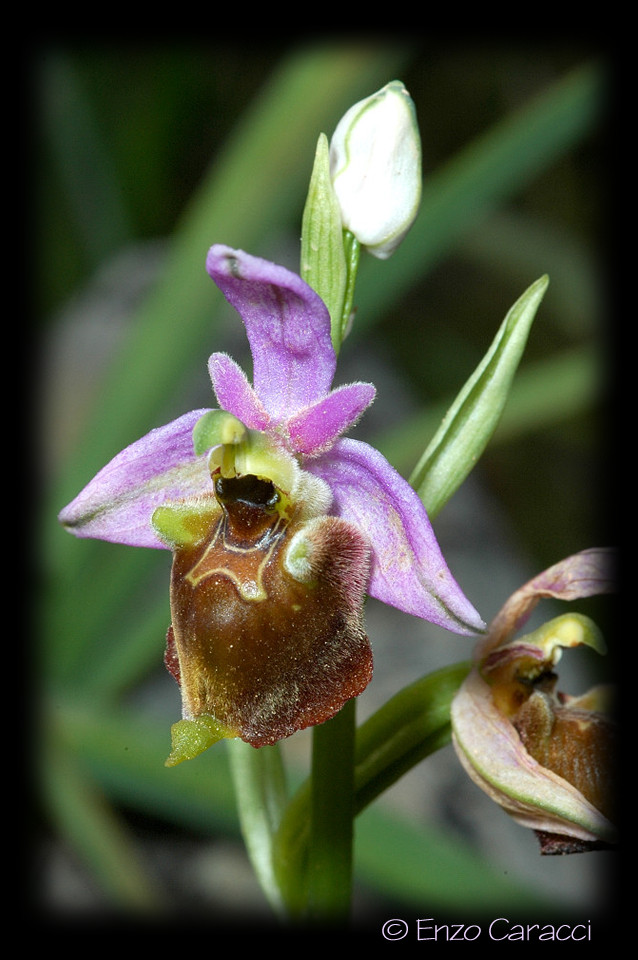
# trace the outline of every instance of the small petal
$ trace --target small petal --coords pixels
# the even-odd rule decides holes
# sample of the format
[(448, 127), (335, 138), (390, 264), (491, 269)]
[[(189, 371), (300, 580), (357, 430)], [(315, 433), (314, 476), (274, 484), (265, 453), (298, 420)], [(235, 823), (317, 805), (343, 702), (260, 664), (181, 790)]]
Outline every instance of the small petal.
[(339, 436), (353, 427), (362, 414), (373, 401), (376, 390), (372, 384), (362, 383), (355, 383), (338, 388), (321, 400), (301, 411), (290, 419), (287, 426), (289, 440), (295, 452), (310, 456), (327, 451)]
[(329, 313), (322, 300), (298, 275), (276, 264), (221, 245), (210, 248), (207, 259), (207, 270), (230, 304), (237, 309), (245, 325), (253, 359), (253, 387), (269, 415), (275, 419), (283, 419), (323, 397), (330, 388), (336, 367), (336, 358), (332, 344)]
[(225, 354), (221, 353), (214, 353), (209, 360), (209, 371), (214, 391), (220, 407), (236, 416), (247, 428), (255, 430), (264, 430), (268, 427), (270, 419), (262, 403), (250, 384), (244, 372), (235, 361)]
[(567, 601), (611, 592), (616, 589), (615, 578), (615, 568), (616, 552), (610, 548), (592, 548), (580, 552), (562, 560), (532, 579), (516, 591), (507, 601), (491, 622), (486, 637), (475, 653), (477, 659), (484, 657), (488, 651), (502, 644), (507, 637), (517, 632), (527, 621), (539, 601), (544, 598), (553, 598)]
[(353, 523), (368, 537), (372, 550), (372, 567), (368, 593), (383, 602), (460, 634), (475, 634), (483, 629), (484, 623), (453, 578), (446, 564), (422, 503), (409, 485), (374, 448), (362, 442), (345, 439), (337, 442), (329, 454), (306, 464), (306, 469), (322, 477), (332, 488), (338, 515)]
[(205, 457), (196, 457), (193, 451), (192, 432), (194, 425), (208, 410), (200, 409), (188, 413), (166, 425), (154, 430), (122, 451), (102, 469), (84, 489), (59, 515), (60, 522), (71, 532), (80, 537), (90, 537), (133, 546), (166, 548), (153, 529), (150, 518), (157, 507), (168, 502), (199, 495), (211, 490), (211, 480)]

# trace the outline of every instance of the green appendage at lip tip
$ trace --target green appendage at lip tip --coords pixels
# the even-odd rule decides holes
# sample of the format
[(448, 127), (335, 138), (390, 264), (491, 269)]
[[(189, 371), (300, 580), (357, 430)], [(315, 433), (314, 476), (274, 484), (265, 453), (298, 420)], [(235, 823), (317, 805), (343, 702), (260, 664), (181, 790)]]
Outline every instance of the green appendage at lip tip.
[(222, 739), (234, 738), (237, 734), (217, 721), (214, 717), (207, 715), (202, 715), (193, 720), (183, 719), (172, 725), (171, 730), (172, 750), (164, 765), (171, 768), (187, 760), (193, 759)]

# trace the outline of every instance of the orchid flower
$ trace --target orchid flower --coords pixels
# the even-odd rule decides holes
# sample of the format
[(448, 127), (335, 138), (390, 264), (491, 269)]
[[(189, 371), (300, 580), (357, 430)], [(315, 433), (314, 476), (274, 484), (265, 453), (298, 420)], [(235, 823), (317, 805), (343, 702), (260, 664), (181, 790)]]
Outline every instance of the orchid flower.
[[(244, 322), (253, 360), (253, 384), (229, 355), (213, 352), (208, 365), (218, 409), (196, 409), (151, 432), (118, 454), (60, 514), (60, 520), (73, 534), (136, 546), (171, 549), (174, 555), (167, 665), (181, 684), (184, 720), (199, 722), (205, 740), (237, 735), (258, 747), (328, 718), (366, 687), (371, 675), (371, 655), (361, 622), (364, 594), (462, 635), (480, 633), (483, 622), (450, 573), (423, 506), (416, 493), (375, 448), (344, 436), (375, 398), (373, 384), (357, 382), (331, 390), (336, 364), (328, 310), (318, 295), (299, 276), (281, 266), (218, 244), (208, 251), (207, 271)], [(223, 693), (210, 694), (222, 673)], [(240, 640), (251, 634), (251, 656)], [(195, 599), (195, 588), (209, 592)], [(193, 594), (184, 598), (185, 582)]]
[(535, 831), (543, 854), (571, 853), (616, 843), (618, 834), (614, 823), (613, 773), (617, 730), (610, 704), (612, 696), (609, 686), (600, 685), (577, 697), (558, 691), (556, 669), (563, 650), (585, 645), (603, 654), (606, 650), (601, 634), (590, 618), (574, 613), (561, 614), (527, 635), (511, 638), (525, 623), (540, 599), (547, 597), (568, 601), (614, 590), (613, 551), (593, 548), (564, 559), (516, 590), (490, 624), (475, 653), (475, 665), (454, 698), (451, 713), (454, 747), (461, 763), (473, 781), (518, 823)]

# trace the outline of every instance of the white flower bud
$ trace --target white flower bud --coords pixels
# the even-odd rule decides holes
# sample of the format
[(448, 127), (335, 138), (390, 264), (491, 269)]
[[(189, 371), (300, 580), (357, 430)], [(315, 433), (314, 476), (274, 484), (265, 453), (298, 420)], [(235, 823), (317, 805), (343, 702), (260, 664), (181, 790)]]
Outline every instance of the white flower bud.
[(334, 133), (330, 147), (330, 167), (334, 188), (341, 209), (342, 223), (371, 254), (385, 260), (392, 254), (410, 228), (417, 214), (421, 193), (421, 157), (420, 140), (413, 101), (401, 81), (392, 81), (376, 93), (352, 106), (341, 119)]

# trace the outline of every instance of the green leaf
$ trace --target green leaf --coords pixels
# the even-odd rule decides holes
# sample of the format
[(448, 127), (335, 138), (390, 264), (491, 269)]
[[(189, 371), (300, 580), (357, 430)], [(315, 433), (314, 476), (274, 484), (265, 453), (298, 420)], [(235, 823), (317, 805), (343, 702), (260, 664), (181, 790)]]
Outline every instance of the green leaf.
[(556, 902), (488, 860), (462, 840), (428, 824), (416, 825), (378, 806), (366, 809), (358, 821), (355, 869), (358, 880), (408, 909), (415, 908), (418, 917), (431, 917), (444, 910), (456, 920), (480, 913), (498, 917), (508, 910), (543, 915), (567, 906)]
[(248, 854), (262, 889), (275, 912), (281, 914), (283, 910), (282, 902), (273, 867), (273, 837), (279, 825), (287, 797), (285, 775), (279, 744), (261, 748), (257, 750), (240, 740), (236, 739), (227, 742), (242, 834)]
[(418, 763), (450, 741), (450, 706), (454, 694), (469, 672), (470, 664), (464, 662), (445, 667), (414, 682), (401, 690), (362, 724), (357, 733), (355, 780), (355, 802), (357, 814), (361, 811)]
[(164, 763), (170, 742), (169, 724), (121, 706), (116, 709), (98, 710), (94, 704), (77, 705), (56, 694), (51, 698), (54, 705), (43, 719), (43, 724), (57, 725), (64, 746), (102, 788), (112, 801), (162, 817), (168, 821), (192, 830), (238, 832), (237, 811), (227, 752), (220, 745), (183, 764), (168, 768)]
[[(232, 836), (239, 836), (235, 799), (227, 749), (215, 747), (194, 760), (170, 769), (164, 766), (169, 729), (158, 729), (157, 720), (124, 710), (100, 712), (67, 704), (56, 705), (55, 718), (62, 725), (66, 746), (76, 754), (78, 761), (111, 800), (148, 815), (163, 817), (170, 823), (216, 836), (221, 830)], [(532, 905), (532, 892), (467, 848), (465, 842), (422, 824), (405, 821), (389, 810), (368, 806), (356, 823), (355, 877), (399, 902), (420, 907), (424, 904), (459, 909), (464, 903), (500, 909), (511, 904)], [(277, 838), (278, 846), (285, 829), (287, 854), (292, 857), (305, 849), (309, 797), (307, 780), (293, 797)], [(292, 882), (288, 893), (293, 901), (297, 891)], [(464, 665), (457, 665), (460, 681)]]
[(45, 749), (40, 751), (40, 780), (47, 811), (61, 838), (91, 873), (107, 899), (111, 904), (125, 910), (145, 914), (158, 914), (164, 905), (157, 885), (144, 869), (133, 838), (108, 801), (100, 787), (87, 772), (79, 758), (66, 748), (63, 738), (59, 736), (58, 724), (54, 721), (49, 727)]
[(122, 185), (118, 182), (108, 144), (104, 140), (81, 79), (71, 57), (50, 50), (42, 59), (42, 119), (45, 126), (45, 135), (54, 160), (54, 168), (61, 178), (81, 243), (82, 254), (94, 269), (116, 250), (120, 249), (132, 240), (132, 222)]
[(549, 282), (546, 276), (536, 281), (510, 309), (486, 355), (459, 393), (411, 476), (410, 482), (419, 495), (431, 516), (435, 516), (458, 488), (475, 465), (496, 428), (505, 404), (513, 378), (525, 347), (531, 325)]
[[(590, 411), (602, 395), (602, 378), (600, 360), (589, 347), (578, 347), (569, 349), (540, 360), (528, 361), (524, 367), (520, 367), (514, 380), (502, 416), (490, 441), (491, 448), (561, 424), (573, 417)], [(433, 436), (455, 398), (451, 395), (423, 408), (402, 422), (374, 437), (371, 441), (401, 473), (407, 474), (419, 453), (416, 438)]]

